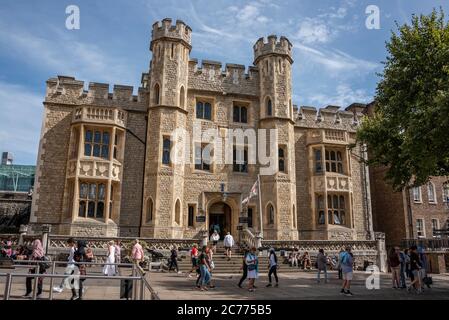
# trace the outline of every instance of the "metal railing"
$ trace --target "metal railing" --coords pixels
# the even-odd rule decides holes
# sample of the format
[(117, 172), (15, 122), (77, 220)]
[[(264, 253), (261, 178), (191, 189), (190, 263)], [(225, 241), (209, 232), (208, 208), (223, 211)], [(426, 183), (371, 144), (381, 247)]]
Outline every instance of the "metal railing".
[[(14, 260), (13, 268), (35, 268), (34, 273), (0, 273), (0, 277), (6, 277), (6, 279), (3, 300), (9, 300), (10, 298), (13, 278), (35, 278), (32, 291), (32, 299), (37, 300), (38, 282), (38, 278), (49, 278), (50, 280), (49, 300), (53, 300), (53, 289), (54, 279), (64, 279), (72, 277), (74, 275), (66, 274), (55, 274), (56, 264), (63, 265), (69, 265), (68, 261), (51, 261), (51, 274), (40, 273), (40, 265), (44, 261), (34, 260)], [(132, 272), (131, 276), (86, 275), (78, 275), (76, 276), (83, 280), (91, 279), (110, 280), (128, 280), (133, 281), (133, 287), (132, 297), (136, 300), (145, 300), (145, 290), (150, 291), (150, 296), (152, 300), (159, 300), (159, 297), (157, 293), (151, 286), (146, 278), (144, 273), (134, 264), (126, 263), (108, 263), (86, 262), (75, 263), (88, 266), (102, 265), (114, 265), (119, 267), (132, 268)]]
[(409, 248), (414, 245), (418, 247), (422, 247), (424, 250), (429, 251), (449, 251), (449, 239), (403, 239), (401, 242), (401, 246), (404, 248)]

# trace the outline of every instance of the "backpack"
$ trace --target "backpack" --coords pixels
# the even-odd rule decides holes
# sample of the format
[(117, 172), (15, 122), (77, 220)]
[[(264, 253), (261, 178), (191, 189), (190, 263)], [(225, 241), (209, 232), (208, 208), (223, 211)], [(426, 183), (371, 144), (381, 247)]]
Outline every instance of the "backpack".
[(39, 263), (39, 267), (41, 271), (44, 271), (50, 268), (51, 266), (50, 260), (47, 256), (43, 256), (41, 259), (42, 262)]
[(350, 264), (349, 254), (345, 252), (346, 253), (342, 254), (341, 261), (341, 265), (349, 266)]

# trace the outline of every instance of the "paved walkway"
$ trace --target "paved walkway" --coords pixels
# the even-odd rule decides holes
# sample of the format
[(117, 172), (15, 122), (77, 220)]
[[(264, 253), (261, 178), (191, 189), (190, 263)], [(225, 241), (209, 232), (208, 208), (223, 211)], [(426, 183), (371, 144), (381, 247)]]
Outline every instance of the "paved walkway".
[(441, 275), (433, 275), (434, 284), (432, 288), (419, 295), (408, 293), (404, 290), (392, 288), (389, 275), (381, 275), (380, 290), (367, 290), (365, 284), (366, 274), (362, 272), (355, 273), (352, 289), (353, 297), (340, 296), (341, 282), (335, 272), (330, 272), (330, 281), (326, 285), (323, 281), (319, 284), (316, 283), (315, 272), (299, 272), (297, 273), (279, 274), (280, 287), (265, 288), (269, 278), (263, 274), (256, 282), (257, 290), (253, 293), (237, 287), (239, 275), (217, 275), (213, 276), (216, 288), (204, 292), (194, 288), (196, 279), (181, 275), (162, 273), (151, 273), (150, 278), (151, 284), (161, 299), (185, 299), (189, 300), (202, 299), (223, 299), (227, 300), (246, 299), (286, 300), (290, 299), (420, 299), (449, 299), (449, 274)]
[[(253, 294), (236, 286), (241, 275), (218, 274), (213, 277), (216, 287), (207, 291), (200, 291), (195, 288), (195, 278), (189, 278), (184, 274), (157, 272), (147, 273), (147, 278), (154, 289), (162, 300), (168, 299), (175, 300), (201, 300), (205, 299), (244, 300), (258, 299), (262, 300), (323, 299), (415, 299), (419, 300), (428, 299), (449, 299), (449, 274), (439, 275), (433, 275), (434, 284), (430, 290), (426, 289), (422, 295), (410, 294), (403, 290), (396, 290), (391, 288), (390, 274), (381, 275), (380, 290), (368, 290), (365, 286), (366, 273), (356, 271), (351, 291), (356, 295), (350, 298), (339, 294), (341, 283), (334, 271), (329, 273), (330, 280), (328, 284), (322, 283), (317, 285), (314, 272), (302, 272), (279, 274), (280, 284), (278, 288), (273, 287), (269, 288), (264, 287), (269, 282), (265, 273), (256, 282), (257, 290)], [(112, 279), (100, 280), (89, 279), (84, 283), (87, 288), (84, 298), (88, 300), (120, 300), (120, 282)], [(25, 293), (25, 278), (14, 278), (10, 299), (24, 299), (20, 296)], [(54, 300), (68, 300), (71, 296), (71, 292), (67, 289), (62, 293), (54, 293)], [(49, 279), (44, 281), (43, 299), (49, 299)], [(5, 277), (0, 277), (0, 299), (3, 299)], [(89, 270), (90, 275), (100, 275), (100, 270)], [(150, 295), (147, 291), (145, 298), (149, 299)], [(25, 268), (14, 272), (25, 272)], [(55, 280), (54, 285), (59, 284), (60, 280)], [(62, 273), (64, 269), (60, 268), (57, 273)], [(0, 272), (7, 272), (7, 270), (0, 270)]]

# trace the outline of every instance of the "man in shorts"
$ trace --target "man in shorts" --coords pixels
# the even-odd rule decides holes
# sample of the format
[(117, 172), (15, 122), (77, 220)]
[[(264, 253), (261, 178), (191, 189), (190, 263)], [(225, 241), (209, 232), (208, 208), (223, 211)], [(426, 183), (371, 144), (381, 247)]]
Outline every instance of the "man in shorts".
[(353, 296), (353, 293), (350, 292), (350, 288), (351, 282), (353, 278), (353, 255), (351, 251), (351, 247), (346, 247), (344, 252), (340, 252), (340, 259), (341, 267), (343, 275), (343, 283), (342, 288), (340, 293), (345, 295), (348, 296)]

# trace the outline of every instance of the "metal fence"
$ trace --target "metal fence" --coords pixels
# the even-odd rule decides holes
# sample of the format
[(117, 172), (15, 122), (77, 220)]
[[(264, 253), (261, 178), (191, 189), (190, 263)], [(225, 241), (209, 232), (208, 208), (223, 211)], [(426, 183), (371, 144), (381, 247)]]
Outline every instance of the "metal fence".
[[(32, 291), (32, 299), (37, 300), (38, 282), (38, 278), (49, 278), (50, 280), (49, 300), (53, 300), (53, 289), (54, 279), (65, 279), (74, 276), (67, 274), (56, 274), (56, 265), (68, 265), (67, 261), (51, 261), (50, 273), (39, 274), (40, 264), (44, 261), (14, 260), (11, 268), (34, 268), (36, 273), (16, 273), (8, 272), (0, 273), (0, 279), (6, 277), (3, 300), (10, 300), (13, 280), (15, 278), (35, 278)], [(81, 275), (77, 276), (80, 280), (91, 279), (117, 281), (127, 280), (133, 282), (132, 296), (134, 300), (146, 300), (146, 294), (149, 293), (149, 300), (159, 300), (157, 292), (153, 289), (143, 273), (135, 264), (117, 263), (82, 262), (81, 264), (88, 266), (103, 265), (114, 265), (120, 267), (131, 268), (133, 273), (129, 276), (86, 275)]]

